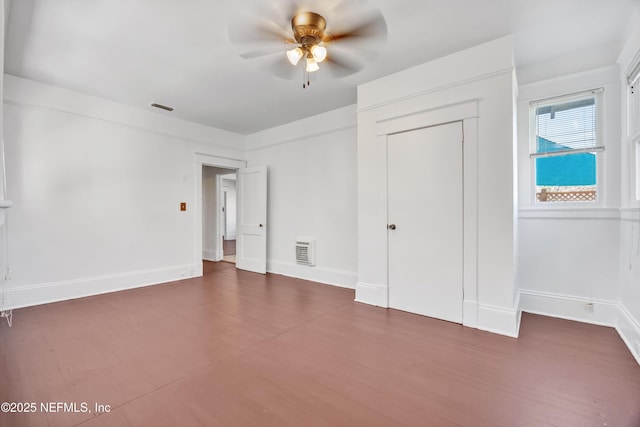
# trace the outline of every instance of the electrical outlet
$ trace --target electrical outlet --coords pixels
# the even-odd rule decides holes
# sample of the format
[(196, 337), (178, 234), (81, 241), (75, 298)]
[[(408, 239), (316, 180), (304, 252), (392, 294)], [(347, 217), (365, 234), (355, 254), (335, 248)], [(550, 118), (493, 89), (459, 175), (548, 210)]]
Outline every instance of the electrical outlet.
[(595, 303), (587, 303), (585, 309), (586, 307), (586, 311), (590, 313), (593, 313), (595, 309), (594, 304)]

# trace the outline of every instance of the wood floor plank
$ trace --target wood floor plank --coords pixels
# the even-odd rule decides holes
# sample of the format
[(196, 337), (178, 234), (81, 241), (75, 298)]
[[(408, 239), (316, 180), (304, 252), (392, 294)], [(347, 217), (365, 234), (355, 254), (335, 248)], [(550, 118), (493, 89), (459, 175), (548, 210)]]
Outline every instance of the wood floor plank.
[(204, 277), (150, 287), (16, 310), (13, 328), (0, 324), (0, 402), (87, 402), (92, 409), (96, 403), (109, 405), (108, 413), (64, 413), (0, 414), (0, 426), (223, 426), (270, 425), (277, 426), (605, 426), (640, 427), (640, 368), (614, 329), (523, 313), (519, 339), (509, 338), (413, 314), (354, 303), (354, 291), (276, 275), (261, 275), (236, 270), (231, 263), (204, 263)]

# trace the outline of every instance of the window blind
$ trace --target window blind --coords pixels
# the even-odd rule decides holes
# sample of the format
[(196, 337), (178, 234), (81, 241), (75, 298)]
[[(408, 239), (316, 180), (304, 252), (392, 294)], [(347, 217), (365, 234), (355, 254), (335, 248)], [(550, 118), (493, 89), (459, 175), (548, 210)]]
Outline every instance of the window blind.
[(596, 95), (590, 96), (559, 98), (548, 101), (535, 103), (535, 148), (530, 157), (545, 157), (577, 153), (601, 151), (603, 147), (598, 144), (598, 104)]
[(635, 65), (630, 70), (627, 74), (627, 79), (629, 87), (630, 86), (634, 86), (638, 84), (638, 80), (640, 80), (640, 55), (637, 59), (636, 57)]

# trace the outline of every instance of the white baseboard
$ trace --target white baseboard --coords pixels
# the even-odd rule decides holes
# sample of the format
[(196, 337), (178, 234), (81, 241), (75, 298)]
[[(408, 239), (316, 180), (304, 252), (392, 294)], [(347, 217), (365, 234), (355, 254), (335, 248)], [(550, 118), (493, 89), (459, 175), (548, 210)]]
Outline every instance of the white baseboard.
[(515, 308), (507, 308), (483, 304), (477, 304), (477, 324), (476, 328), (482, 330), (489, 332), (516, 338), (518, 337), (518, 328), (520, 311)]
[(520, 327), (521, 325), (522, 311), (520, 307), (521, 294), (520, 294), (519, 290), (516, 295), (514, 306), (514, 310), (516, 311), (516, 335), (519, 336)]
[(13, 309), (67, 300), (158, 284), (196, 277), (201, 274), (202, 266), (191, 264), (165, 268), (109, 275), (57, 282), (15, 287), (9, 286), (6, 304), (8, 309)]
[(221, 260), (219, 259), (218, 254), (215, 250), (203, 250), (202, 253), (202, 259), (204, 260), (216, 262)]
[(640, 364), (640, 324), (626, 308), (622, 303), (620, 306), (620, 314), (616, 328), (617, 331), (631, 352), (638, 364)]
[(267, 272), (321, 283), (351, 289), (355, 289), (357, 280), (357, 273), (348, 271), (322, 268), (315, 266), (307, 266), (284, 262), (274, 261), (271, 260), (267, 262)]
[(465, 300), (463, 302), (463, 325), (469, 327), (473, 328), (477, 328), (478, 320), (478, 305), (477, 301)]
[[(615, 328), (639, 365), (640, 363), (640, 324), (626, 308), (623, 304), (615, 301), (593, 299), (557, 294), (525, 290), (520, 290), (520, 309), (525, 312), (587, 323)], [(593, 304), (593, 311), (587, 310), (587, 304)]]
[[(611, 301), (594, 299), (589, 299), (567, 295), (525, 290), (520, 290), (520, 309), (526, 312), (594, 324), (599, 325), (615, 327), (620, 314), (619, 309), (619, 303), (615, 301)], [(587, 304), (593, 304), (593, 312), (587, 310)]]
[(388, 302), (387, 287), (382, 285), (370, 284), (362, 282), (358, 282), (356, 285), (355, 301), (358, 302), (380, 307), (388, 308)]
[(195, 264), (195, 272), (193, 276), (194, 277), (202, 277), (204, 273), (204, 268), (203, 261), (201, 260), (197, 260)]
[[(463, 326), (469, 327), (511, 337), (517, 338), (520, 312), (513, 308), (505, 308), (478, 304), (477, 301), (463, 300)], [(383, 285), (370, 284), (362, 282), (358, 282), (356, 286), (356, 294), (355, 301), (375, 306), (388, 308), (388, 302), (387, 287)]]

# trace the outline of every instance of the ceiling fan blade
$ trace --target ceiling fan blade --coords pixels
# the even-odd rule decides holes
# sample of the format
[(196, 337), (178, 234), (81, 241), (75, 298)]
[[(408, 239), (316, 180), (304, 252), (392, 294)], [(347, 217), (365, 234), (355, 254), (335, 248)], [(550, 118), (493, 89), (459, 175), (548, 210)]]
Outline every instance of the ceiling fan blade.
[(358, 61), (351, 56), (346, 54), (342, 54), (334, 50), (328, 54), (327, 58), (321, 66), (322, 71), (325, 67), (333, 77), (339, 78), (354, 74), (361, 70), (364, 66), (363, 62)]
[(290, 49), (292, 44), (297, 44), (290, 28), (290, 18), (283, 18), (283, 13), (289, 14), (288, 10), (296, 4), (291, 0), (289, 3), (281, 4), (277, 7), (261, 1), (255, 4), (256, 9), (246, 10), (241, 10), (228, 26), (229, 39), (239, 52), (241, 57), (245, 59), (252, 59), (277, 53)]
[(288, 24), (290, 25), (291, 20), (294, 16), (300, 12), (301, 12), (299, 3), (293, 0), (291, 0), (282, 5), (282, 10), (284, 14), (284, 18), (286, 19)]
[(252, 15), (261, 17), (265, 20), (278, 27), (283, 31), (286, 32), (289, 38), (291, 35), (291, 19), (300, 11), (299, 0), (279, 0), (270, 2), (266, 2), (263, 0), (257, 0), (252, 6)]
[(346, 19), (350, 19), (356, 14), (362, 13), (363, 8), (366, 4), (366, 1), (360, 0), (333, 0), (333, 4), (328, 4), (331, 2), (327, 1), (323, 2), (326, 8), (326, 12), (332, 21), (338, 17), (343, 17)]
[(296, 66), (291, 65), (287, 60), (286, 55), (283, 54), (282, 56), (278, 56), (269, 62), (265, 63), (265, 68), (269, 70), (275, 76), (283, 79), (292, 80), (296, 78), (302, 78), (302, 68), (300, 65)]
[(255, 49), (244, 52), (239, 55), (245, 59), (251, 59), (285, 52), (283, 48), (284, 44), (282, 46), (278, 47), (269, 48)]
[(387, 27), (386, 22), (382, 14), (379, 10), (374, 10), (364, 19), (356, 23), (354, 27), (350, 29), (340, 30), (334, 32), (328, 31), (323, 39), (324, 42), (329, 43), (343, 41), (349, 39), (371, 39), (372, 41), (386, 39), (387, 31)]
[(280, 42), (284, 45), (287, 40), (292, 40), (290, 32), (284, 30), (271, 21), (267, 21), (253, 26), (247, 25), (233, 25), (229, 26), (229, 37), (232, 43), (240, 45), (249, 44), (260, 44), (276, 42)]

